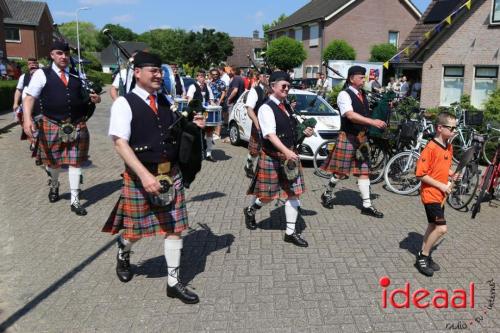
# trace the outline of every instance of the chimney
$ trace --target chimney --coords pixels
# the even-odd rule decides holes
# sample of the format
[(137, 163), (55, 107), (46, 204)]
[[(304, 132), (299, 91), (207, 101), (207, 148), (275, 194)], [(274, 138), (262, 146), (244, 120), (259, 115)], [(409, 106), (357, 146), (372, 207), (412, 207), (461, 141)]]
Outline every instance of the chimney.
[(258, 30), (254, 30), (253, 33), (253, 38), (255, 39), (259, 39), (259, 32)]

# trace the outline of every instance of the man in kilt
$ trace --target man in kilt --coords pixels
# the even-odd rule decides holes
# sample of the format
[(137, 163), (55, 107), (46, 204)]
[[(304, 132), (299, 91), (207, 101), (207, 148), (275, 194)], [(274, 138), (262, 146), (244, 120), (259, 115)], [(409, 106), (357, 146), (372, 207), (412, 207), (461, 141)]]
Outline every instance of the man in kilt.
[(266, 101), (267, 95), (269, 74), (263, 67), (258, 74), (255, 86), (249, 91), (245, 105), (248, 116), (252, 121), (251, 135), (248, 146), (248, 155), (244, 170), (248, 178), (254, 178), (254, 167), (258, 158), (261, 145), (261, 132), (257, 116), (259, 107)]
[(353, 66), (349, 68), (347, 79), (344, 86), (344, 90), (340, 92), (337, 99), (337, 103), (341, 114), (341, 128), (335, 149), (330, 154), (321, 168), (333, 174), (327, 186), (327, 190), (322, 194), (321, 198), (323, 206), (332, 210), (334, 201), (333, 192), (338, 180), (346, 178), (351, 173), (358, 178), (358, 186), (363, 202), (362, 214), (380, 218), (384, 217), (382, 213), (372, 206), (370, 196), (369, 163), (369, 148), (367, 142), (367, 130), (371, 126), (381, 129), (385, 128), (386, 124), (384, 121), (370, 118), (370, 112), (367, 97), (362, 89), (365, 83), (365, 78), (366, 68), (359, 66)]
[[(299, 197), (305, 191), (304, 180), (296, 147), (297, 135), (297, 121), (293, 116), (289, 104), (284, 104), (290, 88), (290, 78), (287, 72), (278, 71), (271, 74), (270, 83), (272, 92), (267, 102), (260, 107), (258, 113), (258, 119), (263, 139), (255, 176), (247, 193), (253, 196), (251, 205), (244, 209), (245, 223), (248, 229), (253, 230), (257, 228), (255, 213), (265, 204), (279, 198), (281, 193), (287, 199), (285, 203), (286, 229), (284, 241), (306, 248), (308, 244), (296, 230), (296, 223), (300, 204)], [(304, 130), (305, 135), (310, 137), (313, 133), (313, 129), (309, 127)], [(285, 172), (285, 168), (295, 169), (296, 173), (292, 176)], [(295, 168), (289, 168), (290, 165), (295, 165)]]
[[(86, 215), (87, 211), (81, 205), (79, 200), (80, 186), (82, 179), (81, 164), (88, 160), (89, 134), (86, 123), (91, 103), (100, 103), (100, 96), (96, 94), (90, 94), (90, 101), (86, 100), (83, 91), (83, 83), (80, 77), (74, 70), (69, 68), (70, 52), (68, 44), (56, 40), (51, 48), (50, 55), (53, 61), (51, 67), (40, 69), (33, 74), (27, 89), (27, 94), (23, 102), (24, 106), (24, 118), (23, 129), (28, 137), (32, 138), (38, 126), (38, 157), (45, 166), (51, 178), (48, 198), (51, 203), (59, 201), (59, 178), (60, 168), (64, 165), (68, 165), (69, 180), (71, 196), (71, 211), (81, 216)], [(40, 101), (42, 118), (36, 125), (32, 118), (36, 99)]]
[[(116, 234), (123, 230), (122, 234), (117, 239), (118, 248), (116, 272), (120, 281), (129, 282), (133, 276), (130, 264), (130, 257), (132, 245), (141, 238), (159, 235), (164, 236), (164, 253), (167, 264), (168, 275), (166, 292), (168, 297), (179, 298), (183, 303), (193, 304), (199, 302), (198, 296), (183, 285), (179, 280), (179, 270), (183, 241), (180, 233), (188, 228), (188, 217), (185, 200), (183, 179), (178, 166), (179, 144), (170, 127), (178, 118), (177, 114), (170, 110), (170, 104), (164, 95), (157, 93), (161, 86), (163, 73), (161, 67), (161, 60), (155, 55), (145, 52), (139, 52), (135, 57), (134, 65), (135, 87), (131, 92), (117, 99), (112, 106), (109, 133), (113, 140), (116, 151), (125, 162), (124, 180), (121, 195), (102, 231)], [(204, 117), (201, 115), (193, 117), (197, 127), (204, 128)], [(170, 199), (164, 202), (157, 202), (162, 194), (174, 190)]]

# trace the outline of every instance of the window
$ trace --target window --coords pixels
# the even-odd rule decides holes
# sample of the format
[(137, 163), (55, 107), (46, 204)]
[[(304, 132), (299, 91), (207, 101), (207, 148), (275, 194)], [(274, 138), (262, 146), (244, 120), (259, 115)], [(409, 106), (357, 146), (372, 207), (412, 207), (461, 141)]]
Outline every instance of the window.
[(312, 47), (317, 47), (319, 44), (319, 26), (316, 24), (310, 26), (310, 37), (309, 46)]
[(463, 93), (464, 79), (464, 66), (445, 66), (444, 69), (442, 85), (441, 94), (441, 99), (440, 106), (449, 106), (455, 102), (459, 102), (461, 97)]
[(295, 79), (299, 79), (303, 77), (303, 65), (300, 65), (300, 66), (293, 69), (294, 73), (294, 77)]
[(317, 74), (319, 71), (319, 66), (307, 66), (306, 69), (306, 78), (316, 78)]
[(491, 93), (497, 88), (498, 82), (498, 66), (476, 66), (472, 92), (471, 97), (471, 104), (479, 109), (483, 108), (483, 104), (488, 98)]
[(16, 27), (7, 27), (6, 25), (5, 30), (5, 37), (6, 41), (11, 42), (21, 42), (20, 33), (20, 29)]
[(500, 0), (493, 0), (492, 3), (492, 10), (490, 18), (490, 23), (493, 24), (500, 24)]
[(302, 42), (303, 38), (303, 32), (302, 28), (296, 28), (295, 31), (295, 39), (300, 42)]
[(393, 45), (397, 48), (398, 48), (399, 36), (399, 32), (395, 31), (389, 31), (389, 34), (388, 43)]

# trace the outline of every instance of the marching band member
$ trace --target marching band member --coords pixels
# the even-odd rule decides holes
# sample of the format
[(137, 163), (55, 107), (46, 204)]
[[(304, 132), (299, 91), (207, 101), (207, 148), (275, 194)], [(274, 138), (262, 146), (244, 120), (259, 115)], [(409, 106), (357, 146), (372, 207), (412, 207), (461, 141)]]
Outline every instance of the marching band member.
[[(118, 248), (116, 272), (120, 281), (127, 282), (134, 276), (130, 266), (130, 256), (132, 245), (141, 238), (161, 235), (165, 237), (164, 247), (168, 273), (166, 292), (168, 297), (177, 298), (188, 305), (199, 302), (198, 296), (179, 281), (179, 270), (183, 241), (180, 233), (188, 228), (188, 217), (185, 199), (183, 180), (178, 164), (179, 142), (170, 127), (177, 119), (177, 115), (170, 110), (170, 104), (164, 95), (157, 93), (161, 86), (162, 78), (161, 60), (155, 55), (145, 52), (139, 52), (135, 59), (134, 75), (136, 79), (136, 87), (124, 97), (120, 97), (112, 104), (109, 134), (113, 140), (116, 151), (125, 162), (124, 182), (121, 196), (102, 231), (115, 234), (123, 230), (121, 236), (117, 238)], [(201, 129), (204, 125), (203, 116), (195, 116), (193, 121)], [(172, 193), (166, 200), (163, 193)]]
[[(71, 211), (79, 215), (86, 215), (87, 211), (81, 205), (79, 200), (80, 186), (82, 178), (81, 164), (88, 160), (89, 134), (86, 123), (90, 104), (87, 104), (82, 95), (82, 81), (76, 72), (68, 67), (70, 56), (69, 45), (60, 41), (54, 41), (50, 54), (53, 62), (51, 67), (37, 70), (31, 78), (24, 101), (24, 131), (30, 139), (37, 128), (32, 119), (36, 99), (40, 100), (43, 116), (38, 127), (39, 153), (42, 162), (46, 167), (51, 176), (50, 189), (48, 197), (51, 203), (59, 201), (59, 173), (62, 165), (69, 165), (69, 179), (71, 194)], [(90, 94), (90, 103), (100, 103), (100, 96), (96, 94)]]
[[(300, 203), (299, 198), (305, 189), (303, 176), (296, 148), (297, 128), (297, 121), (292, 115), (292, 111), (285, 101), (290, 87), (290, 77), (286, 72), (278, 71), (272, 73), (269, 80), (272, 93), (267, 101), (259, 108), (258, 119), (263, 138), (262, 146), (255, 176), (247, 193), (253, 196), (251, 205), (244, 209), (245, 223), (248, 229), (253, 230), (257, 228), (255, 213), (265, 204), (279, 198), (281, 190), (287, 199), (285, 203), (286, 229), (284, 241), (289, 242), (301, 247), (308, 247), (307, 243), (296, 229), (296, 224)], [(284, 168), (289, 168), (290, 164), (296, 168), (292, 168), (296, 173), (292, 176), (284, 172)], [(310, 137), (313, 133), (313, 129), (309, 127), (304, 130), (305, 135)]]
[[(195, 99), (200, 100), (203, 106), (214, 105), (214, 96), (211, 88), (206, 83), (206, 77), (205, 79), (206, 72), (203, 70), (199, 70), (197, 74), (197, 79), (196, 83), (189, 86), (187, 94), (188, 103)], [(213, 139), (214, 127), (205, 127), (206, 151), (206, 160), (213, 162), (217, 161), (212, 157), (212, 151), (214, 143)]]
[[(222, 106), (225, 100), (227, 87), (223, 80), (220, 78), (220, 74), (216, 67), (210, 70), (210, 75), (211, 79), (209, 85), (213, 93), (214, 97), (214, 101), (215, 105)], [(221, 134), (221, 127), (219, 124), (215, 129), (215, 139), (219, 139)]]
[[(333, 174), (328, 184), (327, 190), (322, 194), (321, 198), (323, 206), (332, 210), (334, 198), (333, 195), (333, 190), (340, 179), (346, 178), (351, 172), (358, 177), (358, 185), (363, 203), (362, 214), (379, 218), (383, 218), (383, 213), (372, 206), (370, 195), (369, 164), (369, 159), (367, 155), (367, 131), (370, 125), (383, 130), (387, 125), (384, 121), (370, 118), (370, 112), (367, 97), (361, 88), (364, 86), (366, 69), (360, 66), (353, 66), (349, 68), (347, 79), (344, 86), (344, 90), (339, 93), (337, 101), (341, 115), (341, 128), (335, 149), (331, 152), (322, 168), (327, 171)], [(364, 156), (361, 160), (359, 155)]]

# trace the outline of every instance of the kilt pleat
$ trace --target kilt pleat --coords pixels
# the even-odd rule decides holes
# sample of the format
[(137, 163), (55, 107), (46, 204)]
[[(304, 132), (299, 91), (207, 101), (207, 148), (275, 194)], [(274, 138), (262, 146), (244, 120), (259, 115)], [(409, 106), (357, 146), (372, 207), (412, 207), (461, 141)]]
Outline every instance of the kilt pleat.
[(59, 126), (56, 124), (43, 117), (39, 124), (39, 135), (40, 137), (38, 154), (37, 158), (45, 165), (58, 168), (64, 165), (68, 165), (78, 167), (84, 162), (88, 160), (89, 141), (90, 141), (88, 129), (86, 123), (82, 122), (76, 125), (77, 136), (75, 141), (66, 143), (61, 141), (59, 135)]
[(255, 157), (259, 156), (259, 152), (261, 148), (261, 143), (260, 134), (258, 130), (253, 126), (252, 125), (252, 129), (248, 145), (249, 154), (253, 157)]
[(181, 232), (188, 228), (188, 216), (185, 201), (185, 196), (181, 173), (177, 168), (173, 168), (171, 176), (174, 182), (173, 185), (176, 190), (176, 197), (173, 204), (165, 207), (152, 206), (147, 198), (147, 194), (139, 178), (127, 171), (123, 175), (123, 185), (121, 195), (102, 230), (104, 232), (115, 234), (123, 230), (123, 236), (129, 239), (136, 239), (158, 235), (162, 235)]
[(272, 200), (280, 198), (297, 197), (305, 192), (304, 178), (301, 165), (299, 163), (299, 176), (293, 181), (288, 181), (281, 170), (281, 161), (268, 155), (262, 150), (259, 152), (259, 159), (255, 176), (253, 179), (247, 192), (248, 195), (254, 195), (263, 200)]
[(361, 141), (356, 136), (348, 135), (344, 132), (340, 132), (337, 141), (336, 145), (327, 158), (321, 168), (329, 173), (341, 176), (347, 176), (351, 173), (356, 176), (363, 175), (369, 175), (369, 165), (367, 161), (360, 162), (355, 157), (356, 151), (360, 145), (366, 142), (367, 138), (365, 135)]

